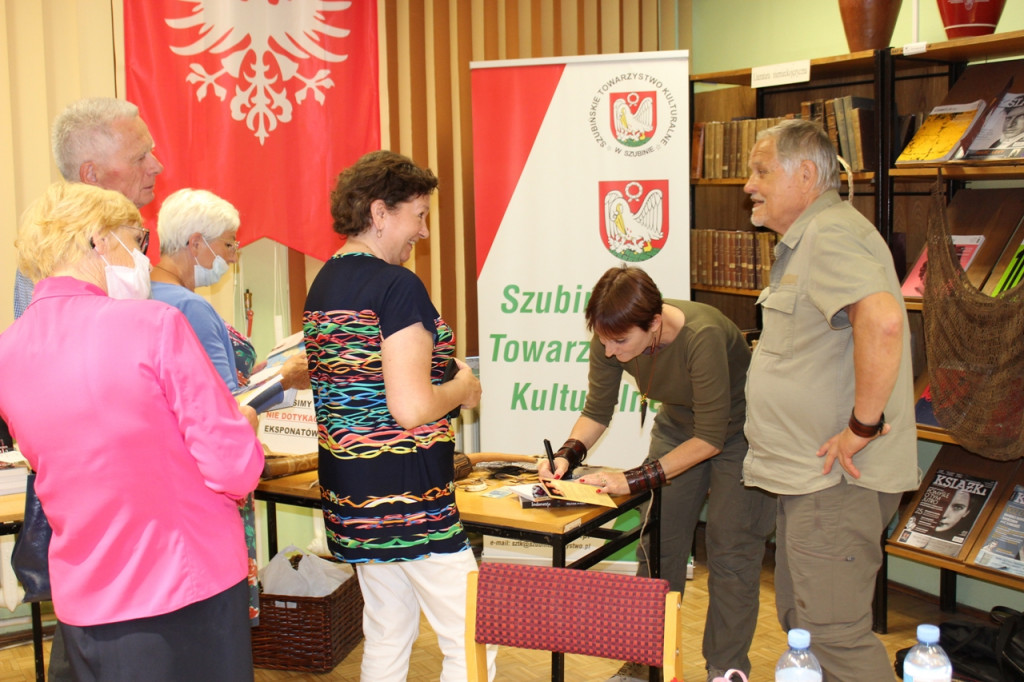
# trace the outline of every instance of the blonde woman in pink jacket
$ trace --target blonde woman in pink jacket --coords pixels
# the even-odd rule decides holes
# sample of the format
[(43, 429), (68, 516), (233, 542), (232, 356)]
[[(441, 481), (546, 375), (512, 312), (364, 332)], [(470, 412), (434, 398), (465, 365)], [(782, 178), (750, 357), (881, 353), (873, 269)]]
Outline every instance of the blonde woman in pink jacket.
[(0, 335), (0, 415), (6, 420), (19, 447), (37, 473), (36, 490), (54, 532), (48, 555), (54, 608), (61, 625), (72, 669), (78, 680), (253, 680), (247, 608), (247, 556), (237, 503), (256, 487), (263, 463), (262, 449), (254, 434), (255, 414), (242, 415), (180, 311), (145, 298), (149, 296), (149, 262), (143, 253), (147, 236), (136, 208), (121, 194), (85, 184), (54, 184), (26, 213), (18, 236), (19, 268), (37, 282), (26, 313)]

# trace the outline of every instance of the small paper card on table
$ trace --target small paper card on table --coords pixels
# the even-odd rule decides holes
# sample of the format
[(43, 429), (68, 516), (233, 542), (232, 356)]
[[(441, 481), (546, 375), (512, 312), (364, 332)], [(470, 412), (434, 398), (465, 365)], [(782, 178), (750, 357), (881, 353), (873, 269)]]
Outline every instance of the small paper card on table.
[(542, 480), (541, 483), (551, 497), (578, 501), (596, 505), (611, 507), (617, 507), (617, 505), (608, 494), (596, 492), (597, 488), (595, 486), (568, 480)]

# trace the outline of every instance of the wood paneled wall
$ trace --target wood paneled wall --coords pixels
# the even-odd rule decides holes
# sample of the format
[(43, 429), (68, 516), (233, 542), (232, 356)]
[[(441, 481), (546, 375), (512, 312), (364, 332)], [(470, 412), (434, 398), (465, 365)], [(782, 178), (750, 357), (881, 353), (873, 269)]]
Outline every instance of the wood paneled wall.
[(426, 282), (437, 307), (457, 332), (459, 355), (477, 355), (477, 314), (476, 307), (470, 62), (481, 61), (664, 50), (687, 49), (690, 43), (690, 1), (660, 0), (380, 0), (384, 145), (434, 169), (441, 182), (431, 210), (429, 243), (421, 242), (409, 266)]

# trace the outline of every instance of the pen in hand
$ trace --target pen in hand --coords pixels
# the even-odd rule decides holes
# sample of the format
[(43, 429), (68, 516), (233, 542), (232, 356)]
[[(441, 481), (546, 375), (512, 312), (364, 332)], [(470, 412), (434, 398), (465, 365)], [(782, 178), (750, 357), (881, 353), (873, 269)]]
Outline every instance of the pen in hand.
[(544, 443), (547, 456), (549, 463), (552, 478), (555, 478), (555, 460), (553, 450), (550, 442), (548, 439), (544, 439)]

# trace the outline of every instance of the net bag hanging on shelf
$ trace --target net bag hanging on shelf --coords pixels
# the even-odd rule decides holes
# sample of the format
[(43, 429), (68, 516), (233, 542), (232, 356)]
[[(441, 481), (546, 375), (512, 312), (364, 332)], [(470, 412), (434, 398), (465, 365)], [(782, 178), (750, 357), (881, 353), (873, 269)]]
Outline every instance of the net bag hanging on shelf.
[(960, 265), (950, 236), (940, 176), (933, 191), (927, 234), (928, 265), (923, 306), (926, 349), (934, 410), (937, 419), (965, 449), (994, 460), (1010, 460), (1024, 457), (1024, 286), (1020, 285), (996, 297), (984, 294), (971, 284)]

